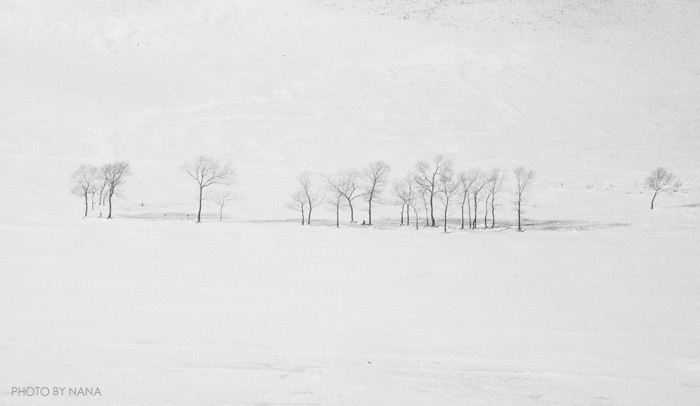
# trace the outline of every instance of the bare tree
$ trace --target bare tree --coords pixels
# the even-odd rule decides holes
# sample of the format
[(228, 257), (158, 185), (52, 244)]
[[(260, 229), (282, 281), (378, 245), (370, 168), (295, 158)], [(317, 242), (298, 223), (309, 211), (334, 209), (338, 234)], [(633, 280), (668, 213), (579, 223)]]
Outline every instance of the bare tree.
[(664, 192), (670, 193), (674, 187), (680, 187), (680, 183), (675, 181), (675, 175), (671, 172), (662, 167), (657, 167), (646, 180), (645, 185), (655, 192), (651, 201), (651, 208), (653, 211), (655, 200), (658, 194)]
[(523, 231), (521, 225), (521, 219), (523, 200), (523, 196), (526, 191), (534, 180), (535, 176), (534, 172), (531, 170), (527, 170), (523, 167), (516, 167), (513, 172), (515, 176), (516, 180), (516, 197), (515, 206), (518, 216), (518, 231)]
[(459, 176), (459, 180), (461, 187), (461, 191), (460, 189), (462, 199), (461, 204), (461, 229), (464, 229), (464, 212), (465, 204), (467, 205), (469, 218), (469, 228), (472, 229), (471, 212), (471, 207), (470, 192), (478, 174), (478, 170), (471, 169), (467, 172), (461, 172)]
[(296, 210), (300, 210), (301, 213), (302, 225), (305, 225), (306, 218), (305, 215), (305, 211), (307, 200), (306, 196), (303, 190), (299, 189), (292, 193), (290, 197), (291, 197), (291, 201), (286, 206), (290, 208)]
[(100, 189), (99, 198), (99, 203), (98, 201), (99, 206), (104, 206), (105, 204), (106, 193), (105, 195), (104, 192), (107, 185), (107, 180), (108, 179), (104, 178)]
[(485, 219), (485, 227), (488, 228), (487, 224), (487, 220), (488, 210), (490, 209), (491, 213), (491, 228), (493, 229), (495, 226), (495, 209), (496, 205), (495, 201), (497, 193), (501, 191), (503, 183), (503, 172), (497, 168), (492, 170), (490, 175), (488, 179), (488, 190), (487, 203), (490, 196), (491, 200), (490, 208), (489, 209), (488, 204), (486, 208)]
[(364, 181), (366, 182), (366, 186), (364, 196), (368, 203), (368, 225), (372, 225), (372, 205), (373, 203), (383, 191), (382, 189), (386, 182), (390, 168), (384, 161), (376, 161), (369, 164), (369, 166), (364, 169), (362, 173)]
[[(424, 210), (426, 215), (426, 227), (430, 226), (429, 220), (430, 222), (429, 215), (429, 205), (427, 196), (428, 194), (426, 190), (419, 186), (416, 192), (417, 196), (420, 197), (422, 204)], [(417, 215), (416, 218), (418, 218)]]
[(102, 167), (102, 173), (106, 181), (106, 187), (107, 191), (106, 194), (109, 206), (109, 211), (107, 219), (112, 219), (112, 198), (117, 191), (117, 189), (123, 182), (123, 178), (131, 173), (128, 162), (114, 162), (116, 163), (107, 164)]
[(407, 182), (404, 178), (402, 180), (395, 182), (393, 186), (393, 191), (396, 198), (397, 198), (396, 203), (401, 205), (401, 210), (400, 225), (404, 225), (404, 210), (407, 209), (408, 203), (410, 199), (411, 193), (409, 189), (410, 182)]
[(202, 202), (204, 198), (204, 189), (210, 186), (220, 184), (227, 185), (232, 181), (233, 171), (229, 164), (219, 162), (210, 156), (201, 155), (190, 162), (185, 164), (184, 169), (187, 174), (197, 183), (198, 189), (198, 204), (197, 223), (201, 223)]
[(431, 225), (435, 227), (434, 208), (434, 198), (436, 191), (438, 176), (443, 167), (450, 163), (441, 155), (436, 155), (433, 159), (432, 164), (424, 161), (419, 161), (416, 166), (417, 173), (414, 178), (417, 184), (427, 192), (427, 196), (430, 206), (430, 213)]
[(472, 185), (472, 195), (474, 207), (473, 206), (474, 214), (473, 222), (471, 228), (475, 229), (477, 228), (478, 212), (478, 202), (480, 199), (480, 195), (481, 191), (485, 188), (488, 182), (488, 178), (484, 174), (479, 171), (475, 172), (475, 179)]
[[(405, 197), (406, 205), (406, 225), (410, 225), (410, 205), (412, 201), (416, 198), (417, 192), (416, 194), (417, 185), (415, 185), (415, 181), (411, 175), (404, 176), (404, 182), (406, 189)], [(417, 222), (417, 215), (416, 220)]]
[(439, 198), (444, 206), (444, 232), (447, 233), (447, 220), (450, 200), (458, 193), (461, 183), (454, 173), (450, 165), (446, 165), (438, 176), (437, 189), (439, 193)]
[(84, 197), (85, 205), (84, 217), (87, 217), (88, 213), (88, 194), (94, 194), (97, 187), (96, 182), (99, 182), (99, 170), (97, 167), (85, 165), (82, 165), (71, 174), (71, 180), (73, 184), (72, 193), (78, 196)]
[(420, 188), (416, 188), (418, 189), (412, 187), (409, 193), (409, 199), (407, 203), (408, 207), (407, 209), (412, 209), (414, 213), (415, 219), (415, 227), (417, 231), (419, 227), (419, 218), (417, 210), (418, 203), (421, 196), (420, 197), (421, 192), (425, 192)]
[(316, 188), (313, 182), (311, 174), (308, 172), (304, 172), (298, 176), (298, 181), (301, 187), (301, 191), (306, 200), (308, 210), (307, 217), (307, 224), (311, 226), (311, 216), (313, 208), (319, 204), (323, 199), (321, 192)]
[(227, 202), (232, 201), (234, 197), (231, 191), (222, 191), (215, 195), (213, 199), (215, 203), (219, 206), (219, 221), (222, 222), (223, 218), (223, 211), (225, 206)]
[(342, 174), (334, 176), (326, 176), (325, 178), (328, 189), (331, 194), (327, 201), (334, 207), (336, 211), (336, 227), (340, 228), (339, 227), (339, 216), (341, 204), (342, 200), (344, 197), (343, 185), (345, 181)]
[(342, 196), (345, 198), (350, 209), (350, 221), (354, 223), (354, 212), (353, 201), (365, 194), (361, 193), (359, 176), (360, 174), (355, 170), (349, 170), (344, 172), (343, 172), (340, 178), (341, 182), (341, 188)]

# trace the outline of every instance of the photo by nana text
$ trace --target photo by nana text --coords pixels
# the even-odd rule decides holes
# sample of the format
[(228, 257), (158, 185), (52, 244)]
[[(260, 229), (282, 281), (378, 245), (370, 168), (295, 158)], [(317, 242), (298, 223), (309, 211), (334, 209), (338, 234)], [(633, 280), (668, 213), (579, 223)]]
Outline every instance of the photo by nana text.
[(50, 387), (46, 386), (13, 386), (9, 394), (13, 397), (99, 397), (103, 396), (99, 387), (92, 387), (70, 386), (66, 387), (60, 386), (54, 386)]

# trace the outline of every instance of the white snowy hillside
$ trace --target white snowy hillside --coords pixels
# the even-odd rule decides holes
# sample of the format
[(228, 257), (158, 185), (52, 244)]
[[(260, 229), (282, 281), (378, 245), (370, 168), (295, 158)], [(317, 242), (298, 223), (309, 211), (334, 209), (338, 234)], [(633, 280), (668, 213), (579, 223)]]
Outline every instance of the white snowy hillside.
[(81, 163), (100, 164), (117, 159), (130, 162), (133, 174), (123, 188), (122, 207), (152, 206), (195, 210), (192, 186), (180, 166), (195, 155), (208, 154), (231, 159), (238, 174), (235, 219), (276, 219), (296, 216), (283, 205), (300, 171), (331, 173), (339, 169), (361, 167), (378, 158), (388, 162), (397, 176), (412, 169), (416, 161), (442, 152), (459, 168), (528, 166), (537, 171), (542, 187), (613, 189), (618, 193), (640, 193), (644, 177), (656, 166), (668, 166), (690, 186), (698, 186), (700, 86), (700, 6), (694, 1), (611, 2), (489, 1), (478, 2), (396, 1), (363, 2), (301, 1), (5, 1), (0, 2), (1, 101), (2, 173), (1, 187), (7, 197), (1, 216), (34, 215), (61, 216), (80, 201), (69, 194), (68, 175)]
[[(604, 0), (347, 0), (0, 0), (0, 405), (398, 405), (486, 405), (695, 406), (700, 397), (700, 2), (689, 0), (612, 1)], [(437, 154), (452, 161), (455, 171), (502, 168), (507, 175), (495, 208), (495, 228), (484, 230), (481, 200), (476, 230), (460, 229), (458, 198), (450, 204), (448, 229), (425, 227), (425, 213), (418, 209), (420, 227), (398, 225), (401, 212), (391, 185)], [(322, 175), (363, 168), (379, 159), (391, 166), (388, 182), (373, 210), (374, 226), (362, 227), (368, 204), (358, 198), (352, 224), (346, 206), (340, 209), (340, 228), (335, 227), (335, 209), (324, 201), (314, 209), (312, 227), (298, 224), (299, 213), (288, 207), (300, 173), (308, 170), (322, 187)], [(104, 205), (89, 209), (72, 191), (71, 175), (81, 164), (99, 166), (116, 161), (128, 161), (131, 171), (114, 197), (114, 218), (107, 222)], [(203, 224), (195, 224), (199, 190), (182, 165), (202, 154), (231, 162), (236, 179), (221, 223), (214, 188), (206, 190)], [(526, 195), (524, 233), (515, 232), (513, 168), (522, 165), (537, 173)], [(659, 165), (671, 170), (682, 184), (656, 198), (654, 211), (645, 179)], [(55, 395), (53, 388), (82, 388), (91, 395)], [(436, 197), (435, 216), (442, 227), (443, 207)], [(51, 393), (28, 395), (27, 387), (51, 389)]]

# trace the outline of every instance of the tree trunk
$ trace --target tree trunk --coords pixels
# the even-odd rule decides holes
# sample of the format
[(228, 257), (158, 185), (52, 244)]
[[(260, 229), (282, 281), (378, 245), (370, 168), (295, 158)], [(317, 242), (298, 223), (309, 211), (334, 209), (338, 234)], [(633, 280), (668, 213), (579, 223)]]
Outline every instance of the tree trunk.
[(199, 194), (199, 205), (198, 210), (197, 223), (201, 223), (201, 215), (202, 205), (203, 193), (203, 189), (200, 185)]
[(434, 196), (433, 192), (431, 192), (430, 201), (430, 215), (431, 219), (432, 227), (435, 227), (434, 211), (433, 204), (433, 200)]
[(339, 228), (339, 203), (337, 203), (336, 206), (336, 227)]
[(409, 226), (410, 226), (410, 208), (409, 204), (406, 204), (406, 225)]
[(351, 223), (354, 223), (354, 211), (351, 200), (347, 198), (350, 210), (351, 218)]
[(308, 214), (307, 225), (311, 225), (311, 218), (312, 208), (311, 203), (309, 209)]
[(655, 199), (657, 196), (658, 192), (655, 192), (652, 199), (651, 204), (651, 210), (655, 209), (654, 208), (654, 203)]
[(106, 218), (111, 219), (112, 217), (112, 197), (114, 192), (111, 188), (108, 193), (108, 202), (109, 206), (108, 217)]
[(444, 232), (447, 233), (447, 221), (448, 207), (448, 203), (447, 201), (445, 205), (444, 218)]
[(518, 231), (522, 231), (521, 224), (521, 205), (520, 198), (517, 203), (518, 222)]
[(220, 208), (220, 222), (222, 222), (223, 216), (223, 205), (221, 205)]
[(104, 197), (103, 195), (106, 184), (107, 183), (103, 183), (103, 185), (100, 192), (99, 197), (99, 204), (100, 206), (104, 206)]
[(476, 229), (477, 225), (478, 211), (478, 196), (476, 193), (473, 195), (474, 199), (474, 210), (473, 229)]
[(417, 210), (413, 206), (415, 218), (415, 227), (417, 231), (419, 228), (419, 221), (417, 213)]
[(488, 208), (489, 210), (488, 203), (489, 195), (487, 195), (485, 203), (485, 208), (484, 223), (485, 229), (488, 229), (487, 217), (488, 215)]
[(88, 196), (87, 192), (84, 193), (85, 201), (85, 208), (84, 217), (85, 219), (88, 215)]
[(472, 225), (471, 208), (471, 201), (468, 196), (467, 198), (468, 214), (469, 225), (469, 229), (472, 229)]
[(302, 204), (301, 208), (302, 220), (302, 225), (305, 225), (305, 214), (304, 207)]
[(401, 210), (401, 221), (400, 226), (403, 226), (404, 222), (404, 205), (402, 205)]
[(492, 195), (491, 205), (491, 209), (492, 219), (491, 228), (493, 229), (495, 226), (495, 202), (494, 204), (495, 198), (495, 194), (493, 197)]
[(369, 207), (368, 214), (368, 225), (372, 226), (372, 198), (371, 198), (369, 199), (368, 200)]
[(94, 211), (94, 209), (95, 201), (94, 203), (95, 192), (92, 192), (91, 199), (91, 211)]

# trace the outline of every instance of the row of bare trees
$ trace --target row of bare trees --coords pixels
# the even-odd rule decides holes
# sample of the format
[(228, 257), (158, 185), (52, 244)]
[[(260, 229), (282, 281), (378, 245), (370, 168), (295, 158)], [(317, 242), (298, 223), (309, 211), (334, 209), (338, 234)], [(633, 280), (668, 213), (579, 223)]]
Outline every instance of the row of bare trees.
[[(436, 227), (436, 199), (441, 205), (444, 231), (447, 232), (448, 216), (452, 204), (459, 203), (460, 211), (461, 229), (464, 229), (466, 220), (469, 229), (476, 229), (479, 218), (479, 203), (484, 202), (483, 222), (485, 228), (494, 228), (496, 223), (495, 210), (497, 206), (497, 198), (503, 189), (505, 173), (500, 169), (494, 169), (489, 172), (476, 168), (461, 172), (455, 172), (452, 162), (437, 154), (431, 161), (419, 161), (413, 173), (408, 174), (394, 183), (393, 192), (401, 208), (400, 225), (404, 225), (404, 212), (406, 225), (410, 225), (410, 213), (414, 213), (416, 229), (418, 226), (418, 207), (422, 206), (425, 211), (426, 227)], [(513, 172), (516, 182), (516, 197), (514, 205), (518, 215), (518, 230), (522, 231), (521, 219), (522, 215), (524, 194), (534, 180), (534, 172), (518, 166)], [(491, 217), (489, 226), (489, 212)], [(467, 215), (465, 220), (465, 210)]]
[[(82, 165), (70, 175), (73, 186), (72, 193), (84, 198), (85, 204), (84, 217), (87, 217), (91, 202), (92, 210), (95, 210), (95, 197), (100, 192), (96, 203), (100, 206), (108, 205), (109, 209), (107, 218), (112, 219), (112, 197), (118, 192), (118, 188), (123, 182), (125, 177), (130, 174), (129, 164), (125, 162), (116, 162), (104, 165), (100, 168), (90, 165)], [(206, 198), (205, 192), (212, 186), (229, 186), (233, 180), (233, 170), (227, 162), (217, 160), (210, 156), (200, 156), (183, 165), (184, 172), (196, 182), (198, 199), (197, 222), (201, 222), (202, 203)], [(220, 190), (210, 198), (219, 206), (219, 220), (223, 220), (223, 211), (225, 204), (234, 198), (230, 190)]]
[(304, 172), (297, 177), (298, 187), (291, 195), (291, 200), (288, 207), (299, 211), (301, 215), (302, 225), (311, 224), (312, 212), (314, 208), (323, 203), (324, 199), (336, 209), (336, 226), (340, 226), (340, 208), (347, 205), (350, 211), (350, 221), (355, 223), (355, 214), (356, 200), (361, 198), (368, 203), (368, 224), (372, 226), (372, 213), (373, 203), (379, 202), (391, 168), (383, 161), (374, 161), (361, 170), (344, 170), (332, 175), (323, 175), (323, 181), (326, 190), (329, 194), (325, 195), (321, 187), (313, 182), (312, 173)]
[(124, 178), (130, 174), (129, 164), (126, 162), (113, 162), (115, 163), (106, 164), (99, 168), (91, 165), (82, 165), (70, 175), (73, 186), (72, 191), (73, 194), (83, 197), (85, 204), (84, 217), (88, 216), (89, 206), (94, 212), (96, 194), (99, 192), (97, 203), (100, 206), (108, 205), (108, 219), (112, 219), (112, 199), (114, 195), (118, 193), (119, 186), (123, 184)]
[[(495, 227), (495, 210), (497, 206), (497, 198), (502, 191), (505, 173), (498, 168), (488, 172), (478, 169), (473, 169), (463, 172), (456, 172), (451, 162), (441, 155), (437, 155), (430, 161), (420, 161), (416, 164), (415, 171), (400, 178), (393, 183), (393, 202), (401, 207), (400, 223), (410, 225), (411, 212), (414, 216), (416, 228), (418, 228), (419, 209), (425, 211), (426, 227), (435, 227), (437, 223), (435, 217), (437, 202), (441, 204), (444, 231), (447, 232), (447, 221), (450, 209), (455, 202), (461, 203), (461, 229), (465, 228), (465, 208), (468, 219), (468, 228), (476, 229), (479, 216), (479, 203), (484, 201), (484, 227), (489, 228), (489, 211), (491, 215), (490, 229)], [(324, 187), (314, 183), (312, 173), (304, 172), (298, 178), (298, 187), (291, 195), (289, 207), (300, 212), (302, 225), (311, 224), (312, 211), (326, 200), (336, 211), (336, 226), (340, 227), (340, 212), (342, 207), (347, 206), (350, 211), (350, 221), (355, 222), (355, 199), (362, 198), (367, 202), (368, 218), (367, 225), (372, 225), (372, 213), (373, 203), (381, 202), (383, 192), (389, 180), (390, 167), (384, 161), (374, 161), (361, 170), (344, 170), (332, 175), (322, 175)], [(524, 195), (534, 179), (534, 172), (520, 167), (513, 171), (516, 181), (516, 199), (514, 203), (518, 216), (518, 230), (522, 231), (521, 221)]]
[[(417, 229), (420, 209), (424, 210), (426, 227), (436, 227), (436, 201), (441, 204), (443, 227), (446, 233), (449, 209), (457, 203), (460, 207), (461, 230), (465, 228), (465, 219), (470, 230), (477, 228), (479, 217), (479, 204), (483, 202), (483, 228), (495, 228), (497, 200), (502, 192), (506, 173), (498, 168), (487, 171), (475, 168), (460, 172), (454, 170), (452, 162), (441, 155), (435, 155), (431, 161), (418, 161), (413, 172), (394, 181), (392, 190), (395, 203), (401, 207), (400, 224), (410, 225), (411, 212)], [(350, 221), (355, 223), (355, 211), (358, 198), (367, 201), (368, 225), (372, 225), (372, 214), (373, 204), (382, 203), (382, 195), (389, 180), (390, 166), (383, 161), (374, 161), (361, 170), (344, 170), (332, 175), (323, 175), (324, 188), (314, 183), (312, 173), (304, 172), (298, 178), (298, 188), (292, 193), (289, 207), (301, 213), (302, 225), (311, 224), (313, 209), (325, 201), (336, 210), (336, 226), (340, 227), (340, 212), (342, 207), (347, 206), (350, 212)], [(129, 164), (125, 162), (115, 162), (101, 166), (82, 165), (71, 174), (72, 193), (83, 198), (85, 203), (84, 216), (88, 216), (90, 206), (94, 212), (96, 203), (100, 206), (108, 206), (108, 219), (112, 219), (112, 199), (130, 172)], [(196, 182), (198, 199), (197, 222), (201, 222), (202, 204), (210, 187), (218, 186), (219, 192), (210, 197), (219, 207), (219, 221), (223, 219), (224, 206), (234, 197), (228, 188), (233, 181), (234, 172), (229, 162), (217, 160), (210, 156), (200, 156), (183, 165), (184, 172)], [(522, 232), (522, 219), (524, 196), (535, 179), (534, 171), (519, 167), (512, 171), (515, 183), (513, 206), (518, 217), (518, 230)], [(676, 191), (680, 186), (674, 174), (659, 166), (645, 181), (645, 185), (654, 192), (651, 202), (651, 210), (659, 193)]]

